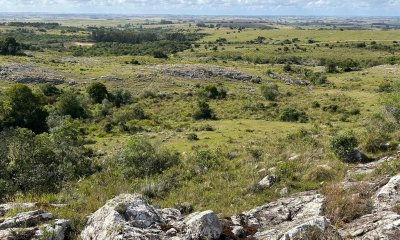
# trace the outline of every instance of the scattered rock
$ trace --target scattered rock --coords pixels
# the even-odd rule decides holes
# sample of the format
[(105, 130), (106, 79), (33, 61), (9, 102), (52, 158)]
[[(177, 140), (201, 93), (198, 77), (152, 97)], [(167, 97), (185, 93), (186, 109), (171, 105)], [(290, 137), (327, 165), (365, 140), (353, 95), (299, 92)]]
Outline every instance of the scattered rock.
[(286, 84), (288, 85), (299, 86), (305, 86), (309, 85), (309, 83), (303, 80), (295, 79), (290, 77), (277, 74), (273, 73), (269, 73), (268, 75), (270, 78), (277, 79), (282, 81)]
[(240, 238), (244, 238), (246, 236), (246, 232), (244, 228), (241, 226), (234, 226), (232, 230), (232, 233), (235, 237)]
[(272, 175), (268, 175), (259, 182), (258, 183), (259, 186), (262, 187), (270, 187), (275, 183), (277, 182), (277, 177)]
[(279, 193), (280, 193), (281, 196), (287, 196), (289, 193), (288, 188), (284, 187), (286, 188), (282, 188)]
[(45, 77), (31, 76), (17, 76), (12, 78), (12, 81), (16, 83), (21, 83), (25, 84), (34, 83), (50, 83), (58, 85), (59, 84), (63, 84), (65, 81), (62, 79), (49, 78)]
[(370, 239), (391, 240), (398, 239), (400, 232), (400, 215), (393, 212), (385, 211), (381, 212), (365, 215), (349, 224), (342, 230), (340, 232), (342, 236), (351, 239), (359, 240)]
[(53, 215), (42, 210), (33, 210), (35, 211), (22, 212), (8, 218), (0, 219), (0, 239), (4, 240), (27, 239), (42, 239), (44, 236), (46, 239), (59, 240), (63, 240), (67, 237), (70, 224), (68, 220), (60, 219), (54, 219)]
[(290, 161), (294, 161), (299, 159), (300, 157), (300, 155), (296, 154), (292, 155), (291, 155), (288, 160)]

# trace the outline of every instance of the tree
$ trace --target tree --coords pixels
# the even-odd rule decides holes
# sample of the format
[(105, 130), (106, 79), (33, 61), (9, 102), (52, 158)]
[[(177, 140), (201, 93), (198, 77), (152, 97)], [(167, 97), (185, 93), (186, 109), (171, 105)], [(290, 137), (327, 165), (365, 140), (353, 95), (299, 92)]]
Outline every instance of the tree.
[(277, 85), (273, 83), (269, 83), (271, 84), (261, 86), (261, 92), (264, 97), (268, 100), (271, 101), (275, 101), (276, 99), (279, 95), (279, 90)]
[(87, 115), (85, 110), (80, 101), (75, 93), (68, 92), (61, 95), (55, 105), (55, 108), (58, 115), (64, 116), (68, 115), (72, 117), (73, 118), (85, 118)]
[(47, 125), (46, 120), (48, 116), (48, 112), (44, 108), (43, 102), (40, 97), (34, 94), (30, 88), (24, 85), (20, 84), (15, 84), (7, 89), (5, 92), (5, 96), (0, 103), (1, 107), (1, 118), (5, 127), (17, 127), (26, 128), (30, 129), (36, 133), (39, 133), (47, 131)]
[(0, 55), (15, 55), (18, 53), (20, 46), (19, 42), (18, 44), (15, 38), (11, 37), (7, 37), (4, 41), (0, 41)]
[(103, 100), (108, 97), (108, 93), (107, 89), (105, 85), (99, 82), (95, 82), (90, 85), (89, 85), (87, 89), (87, 93), (88, 93), (93, 102), (98, 103), (102, 103)]
[(54, 84), (48, 83), (44, 83), (39, 86), (40, 90), (42, 91), (45, 96), (50, 97), (56, 96), (62, 93), (62, 90), (58, 89)]

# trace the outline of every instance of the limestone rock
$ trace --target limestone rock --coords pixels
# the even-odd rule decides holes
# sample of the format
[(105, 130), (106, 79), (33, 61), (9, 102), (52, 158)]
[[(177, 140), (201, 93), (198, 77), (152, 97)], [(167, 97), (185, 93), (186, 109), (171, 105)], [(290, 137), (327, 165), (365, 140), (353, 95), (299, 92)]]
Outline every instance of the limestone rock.
[(324, 231), (330, 226), (329, 220), (323, 217), (323, 207), (324, 197), (320, 194), (313, 191), (307, 192), (292, 197), (280, 199), (236, 216), (232, 217), (233, 224), (242, 226), (246, 228), (254, 228), (258, 231), (252, 236), (256, 239), (270, 240), (289, 239), (296, 234), (305, 230), (312, 226), (315, 226)]
[(193, 213), (186, 217), (183, 222), (185, 226), (186, 230), (186, 235), (188, 235), (190, 239), (218, 239), (222, 232), (222, 227), (220, 223), (217, 215), (211, 211), (207, 211), (203, 212), (199, 212)]
[(83, 240), (133, 239), (150, 240), (161, 239), (218, 239), (223, 231), (217, 215), (210, 211), (198, 212), (191, 214), (185, 218), (182, 217), (180, 211), (176, 209), (158, 209), (147, 203), (141, 196), (137, 195), (123, 194), (109, 201), (101, 208), (91, 215), (85, 228), (80, 235)]
[(57, 240), (63, 240), (66, 238), (69, 227), (70, 224), (68, 220), (60, 219), (54, 219), (52, 214), (44, 212), (43, 210), (36, 210), (32, 211), (19, 213), (13, 216), (6, 218), (0, 220), (0, 239), (3, 240), (26, 239), (43, 239), (44, 236), (46, 239)]
[(276, 184), (277, 179), (276, 177), (272, 175), (269, 175), (267, 176), (261, 180), (258, 184), (260, 187), (271, 187), (275, 182)]

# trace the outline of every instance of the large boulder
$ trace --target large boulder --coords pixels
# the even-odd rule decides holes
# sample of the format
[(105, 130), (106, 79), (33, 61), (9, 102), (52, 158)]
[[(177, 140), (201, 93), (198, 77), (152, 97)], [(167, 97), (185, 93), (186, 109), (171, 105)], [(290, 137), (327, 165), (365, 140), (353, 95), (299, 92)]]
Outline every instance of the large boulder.
[(182, 217), (179, 210), (169, 208), (163, 209), (159, 209), (149, 204), (140, 195), (123, 194), (109, 201), (101, 208), (91, 215), (85, 228), (81, 234), (82, 240), (97, 240), (120, 239), (139, 239), (143, 240), (168, 239), (218, 239), (222, 233), (222, 229), (217, 215), (211, 211), (193, 213), (185, 218)]
[(222, 232), (222, 227), (220, 223), (217, 215), (211, 211), (207, 211), (203, 212), (199, 212), (193, 213), (184, 219), (183, 223), (186, 229), (185, 234), (191, 239), (218, 239)]

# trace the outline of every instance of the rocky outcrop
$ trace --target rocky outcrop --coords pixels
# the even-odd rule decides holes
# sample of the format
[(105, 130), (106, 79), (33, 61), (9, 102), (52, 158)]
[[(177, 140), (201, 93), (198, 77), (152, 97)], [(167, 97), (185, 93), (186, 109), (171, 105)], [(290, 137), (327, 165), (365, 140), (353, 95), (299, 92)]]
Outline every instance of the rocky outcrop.
[(184, 219), (178, 209), (159, 209), (149, 205), (141, 196), (125, 194), (112, 199), (89, 218), (87, 225), (81, 234), (82, 240), (135, 239), (218, 239), (223, 231), (218, 219), (218, 216), (211, 211), (192, 213)]
[(160, 68), (161, 73), (176, 77), (188, 79), (205, 79), (215, 77), (222, 77), (231, 80), (236, 80), (246, 82), (261, 83), (261, 78), (252, 76), (232, 69), (213, 66), (201, 65), (179, 64), (174, 65), (163, 65), (161, 70)]
[(400, 195), (400, 175), (391, 178), (384, 186), (380, 188), (372, 198), (373, 202), (373, 209), (372, 213), (361, 217), (362, 218), (357, 219), (346, 226), (341, 230), (341, 234), (346, 237), (352, 239), (380, 239), (387, 240), (398, 239), (400, 235), (400, 217), (399, 213)]
[(28, 239), (40, 239), (63, 240), (67, 238), (68, 234), (69, 224), (69, 220), (59, 219), (54, 219), (53, 215), (42, 210), (33, 210), (35, 211), (22, 212), (10, 217), (0, 219), (0, 239), (3, 240)]
[(270, 78), (279, 80), (283, 82), (288, 85), (297, 86), (306, 86), (310, 84), (306, 81), (289, 77), (287, 76), (281, 75), (274, 73), (269, 73), (268, 75)]
[(294, 239), (302, 234), (305, 234), (309, 231), (317, 229), (322, 232), (323, 232), (333, 229), (330, 225), (329, 220), (323, 216), (323, 206), (324, 198), (322, 195), (315, 192), (308, 192), (287, 198), (284, 198), (279, 200), (254, 209), (231, 218), (233, 223), (232, 230), (238, 226), (242, 226), (246, 229), (256, 229), (255, 233), (249, 235), (255, 239), (275, 240), (287, 240)]

